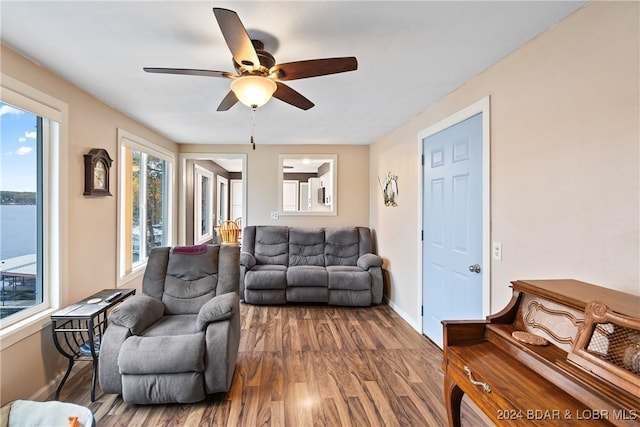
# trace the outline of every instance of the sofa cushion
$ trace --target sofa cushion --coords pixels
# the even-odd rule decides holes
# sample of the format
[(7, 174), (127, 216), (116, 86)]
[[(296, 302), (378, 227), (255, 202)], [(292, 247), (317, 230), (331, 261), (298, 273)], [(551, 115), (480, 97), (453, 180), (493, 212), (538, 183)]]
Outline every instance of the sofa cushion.
[(168, 373), (201, 372), (205, 369), (204, 357), (205, 349), (205, 342), (204, 333), (194, 333), (196, 334), (155, 337), (143, 337), (133, 336), (128, 338), (122, 345), (118, 358), (118, 365), (122, 374), (159, 374)]
[(113, 323), (128, 328), (132, 334), (139, 334), (163, 316), (165, 308), (163, 304), (160, 300), (144, 294), (137, 294), (126, 300), (112, 310), (109, 316), (109, 320)]
[(362, 291), (350, 290), (331, 290), (329, 296), (329, 304), (343, 306), (370, 306), (372, 302), (372, 293), (367, 290)]
[(287, 267), (282, 265), (257, 265), (247, 272), (245, 278), (245, 289), (286, 289), (286, 273)]
[(289, 232), (289, 266), (307, 265), (316, 266), (325, 266), (324, 252), (325, 234), (323, 228), (291, 228)]
[(364, 271), (358, 267), (344, 266), (327, 266), (328, 274), (328, 289), (349, 290), (357, 291), (362, 290), (371, 290), (371, 275), (366, 271)]
[(285, 226), (257, 226), (255, 235), (254, 254), (257, 264), (283, 265), (284, 266), (288, 265), (289, 235), (289, 228)]
[(330, 266), (338, 265), (351, 266), (355, 266), (359, 255), (359, 235), (356, 227), (342, 227), (340, 228), (327, 228), (325, 231), (325, 265)]
[(164, 316), (146, 329), (139, 335), (150, 337), (151, 336), (166, 336), (190, 334), (196, 332), (196, 324), (197, 314), (185, 314), (183, 315), (174, 315)]
[(212, 275), (218, 272), (218, 260), (220, 247), (216, 245), (206, 245), (206, 252), (198, 253), (169, 253), (166, 275), (175, 277), (185, 281), (190, 281), (197, 280), (203, 277)]
[(215, 295), (218, 279), (218, 262), (220, 247), (213, 245), (206, 245), (206, 252), (193, 254), (173, 253), (169, 254), (162, 300), (166, 308), (166, 314), (197, 314), (201, 307)]
[(302, 302), (327, 303), (329, 300), (329, 290), (325, 287), (288, 287), (286, 291), (286, 298), (287, 302)]
[(226, 320), (232, 317), (234, 305), (237, 305), (238, 295), (232, 292), (214, 297), (214, 298), (204, 305), (198, 314), (196, 326), (197, 330), (205, 330), (209, 323)]
[(287, 269), (286, 277), (287, 279), (287, 287), (327, 287), (327, 271), (325, 267), (315, 266), (303, 266), (292, 266)]
[(186, 403), (192, 403), (201, 401), (205, 399), (204, 376), (202, 372), (187, 372), (185, 373), (142, 375), (135, 375), (129, 374), (123, 375), (122, 386), (122, 394), (123, 400), (129, 403), (144, 405), (153, 404)]
[(207, 276), (191, 281), (186, 281), (167, 275), (165, 282), (165, 290), (162, 299), (166, 309), (166, 314), (197, 314), (202, 306), (208, 301), (216, 295), (217, 275)]
[(367, 270), (372, 267), (381, 267), (383, 263), (382, 258), (377, 255), (370, 253), (366, 253), (359, 257), (357, 261), (357, 266), (363, 270)]

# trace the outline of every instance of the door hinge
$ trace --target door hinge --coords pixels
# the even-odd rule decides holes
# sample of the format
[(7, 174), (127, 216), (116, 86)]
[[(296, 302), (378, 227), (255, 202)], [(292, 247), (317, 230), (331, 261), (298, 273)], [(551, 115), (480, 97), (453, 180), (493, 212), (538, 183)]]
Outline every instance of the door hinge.
[(423, 153), (421, 156), (421, 165), (424, 166), (425, 162), (425, 157)]
[(424, 306), (421, 306), (421, 315), (423, 318), (424, 314)]
[(421, 241), (424, 241), (424, 230), (421, 230)]

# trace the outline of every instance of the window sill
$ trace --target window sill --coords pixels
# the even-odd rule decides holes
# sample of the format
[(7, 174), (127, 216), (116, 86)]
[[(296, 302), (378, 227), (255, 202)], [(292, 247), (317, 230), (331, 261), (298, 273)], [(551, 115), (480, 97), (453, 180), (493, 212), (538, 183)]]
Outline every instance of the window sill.
[(134, 270), (124, 276), (120, 277), (117, 282), (117, 287), (120, 288), (125, 286), (129, 284), (133, 281), (138, 279), (142, 277), (146, 268), (146, 262), (142, 264), (137, 266), (136, 266)]
[(1, 351), (23, 340), (28, 337), (41, 331), (50, 324), (50, 316), (58, 309), (50, 308), (44, 310), (37, 314), (9, 326), (0, 331), (0, 351)]

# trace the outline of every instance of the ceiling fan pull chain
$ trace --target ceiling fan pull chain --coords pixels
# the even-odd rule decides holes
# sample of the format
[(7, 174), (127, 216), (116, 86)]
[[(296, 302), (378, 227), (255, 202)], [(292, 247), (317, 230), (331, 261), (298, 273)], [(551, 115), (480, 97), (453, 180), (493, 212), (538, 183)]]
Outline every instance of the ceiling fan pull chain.
[(252, 145), (252, 149), (255, 150), (255, 119), (256, 107), (252, 107), (251, 110), (251, 135), (250, 142)]

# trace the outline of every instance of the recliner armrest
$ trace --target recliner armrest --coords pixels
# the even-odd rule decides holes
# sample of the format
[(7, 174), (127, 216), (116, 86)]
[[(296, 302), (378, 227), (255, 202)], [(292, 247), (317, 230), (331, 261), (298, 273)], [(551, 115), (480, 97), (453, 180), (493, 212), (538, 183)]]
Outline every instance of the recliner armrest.
[(250, 269), (254, 266), (256, 265), (256, 260), (254, 256), (250, 253), (246, 252), (241, 252), (240, 257), (240, 264), (248, 269)]
[(239, 297), (236, 293), (232, 292), (216, 296), (203, 305), (199, 311), (196, 323), (196, 331), (204, 331), (209, 323), (230, 319), (236, 312), (239, 312)]
[(122, 302), (120, 305), (113, 309), (109, 316), (109, 322), (128, 328), (133, 335), (138, 335), (148, 327), (157, 321), (163, 316), (165, 308), (162, 301), (144, 294), (136, 294)]
[(358, 258), (357, 262), (357, 266), (364, 270), (367, 270), (372, 267), (381, 267), (383, 262), (382, 258), (380, 256), (370, 253), (366, 253)]

